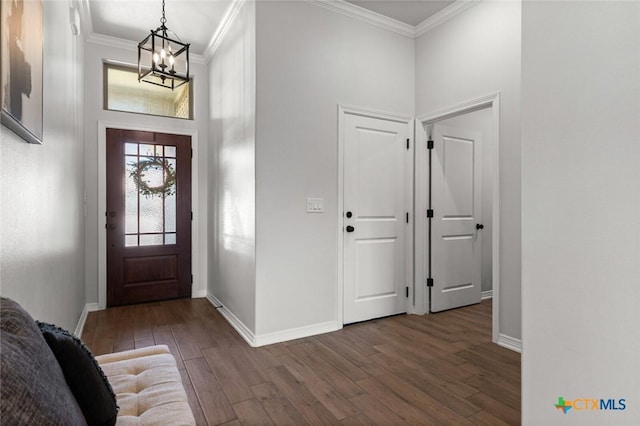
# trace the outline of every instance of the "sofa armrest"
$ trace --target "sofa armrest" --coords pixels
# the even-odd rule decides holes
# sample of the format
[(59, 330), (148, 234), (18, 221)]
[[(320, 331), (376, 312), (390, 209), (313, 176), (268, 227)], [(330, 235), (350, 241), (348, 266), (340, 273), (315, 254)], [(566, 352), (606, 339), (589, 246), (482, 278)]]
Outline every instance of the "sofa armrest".
[(99, 364), (104, 364), (116, 362), (130, 359), (159, 354), (169, 354), (170, 352), (166, 345), (154, 345), (156, 346), (151, 346), (137, 349), (114, 353), (97, 356), (95, 358)]

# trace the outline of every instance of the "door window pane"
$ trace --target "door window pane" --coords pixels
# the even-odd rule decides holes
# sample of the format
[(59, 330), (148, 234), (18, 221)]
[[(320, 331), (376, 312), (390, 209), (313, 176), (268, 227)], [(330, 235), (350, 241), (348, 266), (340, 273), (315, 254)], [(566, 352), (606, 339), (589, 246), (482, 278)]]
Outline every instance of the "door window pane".
[(140, 246), (161, 245), (163, 245), (163, 235), (161, 234), (155, 234), (147, 235), (149, 234), (145, 235), (140, 235)]
[(176, 147), (174, 146), (165, 146), (164, 149), (164, 153), (165, 157), (170, 157), (175, 158), (176, 156)]
[(125, 246), (127, 247), (138, 246), (138, 236), (136, 235), (126, 235), (125, 238)]
[(176, 232), (176, 199), (175, 194), (165, 197), (165, 232)]
[[(126, 173), (125, 186), (125, 232), (129, 234), (138, 232), (138, 188), (135, 180), (132, 176), (137, 168), (138, 162), (138, 156), (126, 156), (125, 158), (125, 169)], [(134, 144), (126, 144), (130, 146)]]

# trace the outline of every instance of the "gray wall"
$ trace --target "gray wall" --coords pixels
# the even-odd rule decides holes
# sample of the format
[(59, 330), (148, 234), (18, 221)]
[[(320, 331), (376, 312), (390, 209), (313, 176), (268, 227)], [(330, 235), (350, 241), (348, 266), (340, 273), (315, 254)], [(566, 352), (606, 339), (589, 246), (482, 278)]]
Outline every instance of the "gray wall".
[(209, 123), (211, 146), (209, 159), (210, 175), (210, 208), (214, 213), (210, 219), (210, 248), (213, 255), (209, 264), (211, 280), (207, 289), (252, 333), (256, 331), (256, 298), (255, 217), (256, 213), (255, 198), (255, 123), (256, 39), (255, 2), (247, 1), (242, 6), (209, 64), (210, 91), (209, 96)]
[(85, 304), (84, 267), (84, 145), (82, 135), (83, 91), (83, 43), (81, 38), (72, 36), (69, 21), (69, 4), (65, 2), (44, 2), (44, 128), (43, 145), (29, 145), (2, 125), (0, 152), (0, 293), (21, 303), (34, 318), (54, 323), (73, 332)]
[[(640, 2), (525, 2), (523, 6), (522, 143), (522, 266), (524, 351), (522, 361), (523, 405), (523, 424), (594, 424), (640, 424), (639, 398), (640, 350), (640, 204)], [(626, 411), (571, 411), (564, 415), (551, 406), (561, 395), (567, 400), (581, 398), (626, 399)]]
[[(328, 323), (337, 324), (337, 295), (338, 197), (338, 104), (382, 110), (412, 117), (414, 112), (414, 40), (302, 1), (257, 2), (257, 139), (256, 143), (257, 263), (257, 332), (265, 334)], [(306, 197), (324, 197), (324, 214), (306, 214)]]
[(520, 281), (521, 277), (520, 180), (520, 110), (521, 2), (498, 2), (482, 1), (461, 14), (430, 31), (416, 40), (416, 113), (418, 117), (460, 104), (496, 92), (500, 92), (500, 157), (499, 161), (500, 183), (500, 312), (499, 325), (500, 333), (516, 339), (521, 338), (521, 300)]

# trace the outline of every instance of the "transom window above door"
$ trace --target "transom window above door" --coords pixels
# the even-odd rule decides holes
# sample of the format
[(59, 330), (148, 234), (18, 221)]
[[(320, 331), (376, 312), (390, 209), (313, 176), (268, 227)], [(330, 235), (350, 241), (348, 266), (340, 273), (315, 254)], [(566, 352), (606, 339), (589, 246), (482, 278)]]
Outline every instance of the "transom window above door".
[(104, 109), (109, 110), (153, 115), (184, 119), (193, 119), (192, 106), (192, 81), (185, 84), (174, 90), (170, 90), (166, 88), (149, 84), (143, 84), (138, 81), (138, 74), (135, 68), (109, 63), (104, 63)]

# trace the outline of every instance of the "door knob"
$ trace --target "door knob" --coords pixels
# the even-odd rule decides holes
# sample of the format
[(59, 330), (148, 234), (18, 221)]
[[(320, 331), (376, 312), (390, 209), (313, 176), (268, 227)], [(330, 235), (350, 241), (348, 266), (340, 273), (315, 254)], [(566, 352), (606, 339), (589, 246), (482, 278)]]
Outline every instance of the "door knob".
[(476, 229), (479, 230), (483, 229), (484, 227), (484, 225), (482, 224), (476, 224)]
[(352, 232), (356, 229), (352, 226), (350, 225), (346, 227), (346, 231), (348, 232)]
[(346, 217), (349, 218), (353, 217), (352, 216), (352, 212), (351, 211), (347, 211), (346, 213)]

